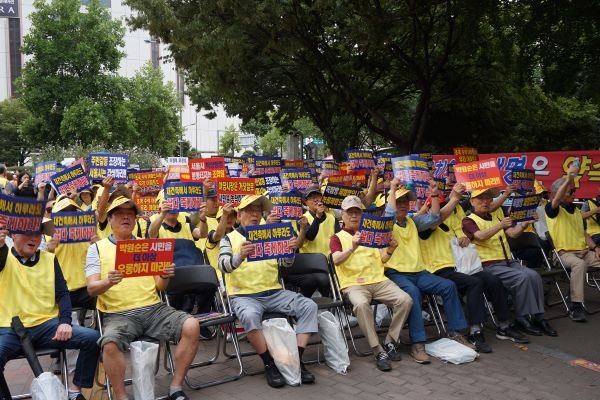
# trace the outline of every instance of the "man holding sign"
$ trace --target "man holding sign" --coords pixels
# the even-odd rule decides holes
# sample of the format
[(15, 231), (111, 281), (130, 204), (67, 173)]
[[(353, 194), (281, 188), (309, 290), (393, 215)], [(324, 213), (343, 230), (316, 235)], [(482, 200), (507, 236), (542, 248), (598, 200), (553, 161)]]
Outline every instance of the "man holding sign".
[[(247, 333), (248, 340), (264, 362), (267, 381), (271, 387), (280, 387), (286, 384), (268, 349), (262, 330), (262, 315), (266, 312), (278, 312), (295, 317), (297, 321), (296, 327), (298, 351), (301, 359), (311, 334), (318, 331), (317, 320), (317, 307), (316, 303), (298, 293), (283, 289), (278, 279), (278, 267), (290, 267), (294, 260), (294, 254), (297, 244), (290, 224), (274, 224), (275, 228), (259, 232), (254, 230), (256, 238), (253, 242), (247, 239), (248, 231), (259, 225), (264, 212), (269, 212), (272, 207), (271, 202), (263, 195), (248, 195), (243, 197), (238, 207), (238, 218), (241, 225), (221, 239), (218, 263), (219, 269), (225, 273), (226, 286), (231, 296), (231, 306)], [(274, 242), (281, 236), (291, 237), (281, 251), (287, 255), (275, 258), (258, 259), (257, 248), (262, 244), (263, 254), (267, 241), (258, 240), (260, 236), (265, 238), (270, 234)], [(315, 382), (315, 378), (301, 362), (301, 379), (303, 384)], [(277, 246), (268, 246), (272, 250)], [(250, 261), (253, 257), (257, 261)]]
[(112, 232), (108, 237), (89, 247), (86, 262), (87, 285), (89, 294), (97, 297), (97, 308), (104, 313), (104, 333), (100, 341), (103, 353), (104, 368), (112, 384), (116, 400), (128, 400), (124, 382), (126, 367), (124, 353), (129, 347), (130, 342), (139, 336), (146, 335), (154, 338), (179, 341), (175, 356), (176, 362), (174, 374), (169, 389), (169, 400), (184, 400), (189, 399), (182, 390), (183, 379), (198, 349), (199, 325), (196, 319), (188, 314), (174, 309), (162, 303), (156, 291), (165, 291), (169, 280), (175, 274), (174, 263), (165, 268), (162, 275), (150, 276), (125, 277), (124, 273), (115, 268), (116, 264), (117, 242), (136, 238), (132, 234), (135, 227), (136, 217), (139, 212), (134, 202), (121, 195), (112, 201), (107, 210), (107, 216)]

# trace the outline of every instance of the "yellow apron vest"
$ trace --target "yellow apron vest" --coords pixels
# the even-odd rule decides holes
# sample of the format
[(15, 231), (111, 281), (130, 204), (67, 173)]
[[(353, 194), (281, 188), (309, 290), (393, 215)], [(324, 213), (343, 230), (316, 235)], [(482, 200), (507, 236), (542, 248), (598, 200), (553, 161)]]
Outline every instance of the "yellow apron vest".
[[(325, 213), (326, 219), (319, 226), (319, 230), (314, 240), (305, 239), (303, 245), (299, 252), (303, 253), (320, 253), (326, 255), (330, 254), (330, 248), (329, 244), (331, 236), (335, 235), (335, 225), (336, 221), (334, 216), (329, 213)], [(314, 218), (308, 210), (304, 215), (307, 218), (309, 227), (313, 222)]]
[(389, 260), (385, 263), (385, 267), (393, 269), (399, 272), (416, 273), (424, 270), (425, 267), (421, 252), (417, 227), (411, 218), (406, 218), (406, 227), (401, 227), (396, 223), (393, 228), (393, 237), (399, 245)]
[(440, 227), (437, 227), (426, 240), (420, 239), (421, 251), (425, 264), (427, 270), (432, 273), (436, 272), (437, 270), (455, 265), (451, 247), (450, 245), (450, 241), (454, 236), (452, 233), (443, 231)]
[[(104, 293), (97, 297), (97, 308), (103, 312), (117, 312), (129, 310), (159, 303), (160, 299), (156, 290), (156, 283), (153, 276), (143, 276), (139, 277), (124, 278), (119, 284), (113, 286)], [(104, 279), (108, 276), (108, 272), (115, 269), (116, 245), (107, 238), (96, 243), (100, 257), (101, 267), (100, 279)]]
[[(351, 256), (344, 262), (336, 266), (336, 270), (340, 283), (340, 288), (343, 289), (351, 286), (372, 284), (381, 282), (387, 279), (384, 274), (384, 269), (381, 261), (381, 257), (378, 249), (361, 246), (358, 246)], [(342, 247), (342, 251), (352, 247), (352, 235), (346, 231), (342, 230), (335, 234), (339, 237)]]
[[(595, 235), (600, 234), (600, 225), (597, 221), (596, 218), (600, 221), (600, 217), (597, 215), (599, 214), (594, 214), (594, 215), (586, 219), (586, 223), (587, 227), (586, 232), (591, 236)], [(588, 200), (588, 204), (590, 211), (594, 211), (597, 207), (595, 203), (591, 200)]]
[(584, 250), (588, 248), (585, 240), (583, 220), (581, 213), (577, 208), (572, 215), (561, 206), (559, 208), (558, 215), (554, 218), (550, 218), (546, 215), (547, 228), (554, 243), (555, 248), (559, 251), (563, 250), (570, 251)]
[[(80, 243), (60, 243), (55, 250), (54, 253), (59, 262), (60, 266), (70, 292), (87, 286), (86, 280), (85, 269), (87, 252), (91, 242), (82, 242)], [(47, 242), (51, 237), (46, 235)]]
[[(476, 239), (472, 240), (476, 247), (482, 262), (491, 261), (498, 261), (505, 260), (504, 253), (501, 244), (500, 238), (501, 236), (508, 255), (509, 256), (510, 249), (506, 246), (508, 246), (505, 233), (503, 229), (487, 240), (481, 241)], [(494, 217), (490, 222), (473, 213), (466, 217), (473, 220), (481, 231), (491, 228), (500, 222)]]
[(2, 296), (0, 303), (0, 327), (6, 328), (10, 327), (12, 316), (19, 316), (24, 326), (28, 328), (37, 326), (51, 319), (58, 317), (58, 305), (55, 298), (55, 289), (54, 254), (43, 251), (39, 251), (39, 261), (32, 267), (22, 265), (9, 248), (5, 267), (0, 273), (0, 292)]

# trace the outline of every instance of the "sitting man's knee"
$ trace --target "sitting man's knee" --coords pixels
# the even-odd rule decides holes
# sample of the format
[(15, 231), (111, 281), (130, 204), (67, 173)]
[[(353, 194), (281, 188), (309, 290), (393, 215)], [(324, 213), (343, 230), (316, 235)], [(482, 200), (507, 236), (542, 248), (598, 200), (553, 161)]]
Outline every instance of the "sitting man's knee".
[(198, 322), (195, 318), (187, 318), (183, 323), (181, 332), (181, 336), (193, 340), (198, 340), (200, 331), (200, 326)]
[(117, 355), (122, 352), (119, 346), (116, 342), (107, 342), (103, 344), (102, 348), (102, 352), (104, 357), (113, 357)]

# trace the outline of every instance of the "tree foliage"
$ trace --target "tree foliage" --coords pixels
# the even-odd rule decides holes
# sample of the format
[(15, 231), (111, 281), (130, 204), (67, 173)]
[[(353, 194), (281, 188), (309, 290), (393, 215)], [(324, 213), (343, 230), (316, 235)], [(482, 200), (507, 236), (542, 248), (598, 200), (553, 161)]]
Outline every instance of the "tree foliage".
[(4, 163), (10, 166), (17, 165), (23, 165), (26, 157), (29, 155), (29, 143), (22, 131), (24, 125), (31, 122), (31, 115), (22, 102), (18, 99), (8, 99), (0, 102), (0, 159)]
[(223, 135), (220, 136), (219, 141), (219, 154), (230, 156), (234, 156), (236, 152), (240, 152), (241, 148), (239, 133), (234, 127), (235, 126), (231, 125), (226, 127)]

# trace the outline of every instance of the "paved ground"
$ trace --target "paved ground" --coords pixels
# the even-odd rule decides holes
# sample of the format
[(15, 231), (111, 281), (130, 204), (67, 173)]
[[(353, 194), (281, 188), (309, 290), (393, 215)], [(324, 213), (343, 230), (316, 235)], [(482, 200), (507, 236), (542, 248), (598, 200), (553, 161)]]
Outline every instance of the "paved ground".
[[(263, 374), (244, 376), (236, 381), (196, 391), (186, 390), (191, 399), (238, 399), (242, 400), (297, 399), (332, 399), (348, 400), (351, 396), (355, 399), (428, 399), (432, 400), (471, 399), (496, 399), (500, 400), (521, 399), (572, 399), (583, 400), (600, 398), (600, 346), (597, 333), (600, 329), (600, 314), (590, 315), (588, 323), (577, 324), (564, 317), (560, 306), (553, 306), (547, 310), (548, 317), (557, 317), (550, 322), (559, 332), (559, 337), (533, 337), (530, 345), (520, 347), (494, 338), (492, 329), (488, 327), (485, 332), (494, 352), (490, 354), (483, 354), (474, 362), (461, 365), (445, 364), (436, 360), (425, 366), (414, 363), (408, 355), (408, 346), (403, 346), (403, 361), (394, 364), (393, 372), (383, 373), (375, 369), (372, 357), (359, 357), (351, 353), (351, 369), (346, 376), (339, 375), (323, 364), (308, 366), (317, 378), (317, 384), (277, 389), (268, 388)], [(14, 395), (29, 384), (31, 376), (28, 366), (22, 361), (12, 361), (7, 365), (6, 372), (7, 379)], [(189, 375), (203, 379), (208, 379), (213, 376), (234, 371), (232, 361), (225, 361), (213, 366), (196, 369)], [(162, 368), (157, 377), (156, 393), (163, 395), (169, 380), (167, 373)], [(600, 310), (600, 294), (589, 289), (588, 293), (588, 308)], [(249, 369), (261, 369), (258, 356), (245, 357), (245, 363)], [(88, 395), (88, 399), (107, 398), (105, 392), (95, 389)], [(305, 355), (309, 357), (317, 357), (318, 346), (311, 346)], [(364, 339), (359, 339), (359, 345), (366, 346)], [(44, 365), (49, 366), (50, 361), (44, 359)], [(202, 342), (204, 346), (213, 342)]]

